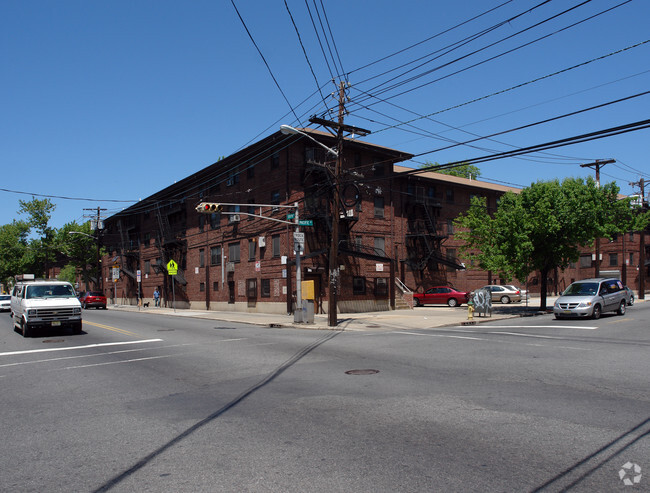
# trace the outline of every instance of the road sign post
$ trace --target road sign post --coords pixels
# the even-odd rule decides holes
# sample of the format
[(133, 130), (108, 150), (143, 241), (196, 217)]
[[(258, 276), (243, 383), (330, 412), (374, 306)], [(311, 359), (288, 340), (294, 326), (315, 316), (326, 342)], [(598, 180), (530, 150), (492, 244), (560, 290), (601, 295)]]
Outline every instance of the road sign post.
[(176, 276), (178, 271), (178, 266), (175, 261), (172, 259), (167, 263), (167, 270), (169, 275), (172, 276), (172, 288), (173, 298), (172, 302), (173, 304), (174, 312), (176, 311), (175, 300), (175, 281), (174, 276)]

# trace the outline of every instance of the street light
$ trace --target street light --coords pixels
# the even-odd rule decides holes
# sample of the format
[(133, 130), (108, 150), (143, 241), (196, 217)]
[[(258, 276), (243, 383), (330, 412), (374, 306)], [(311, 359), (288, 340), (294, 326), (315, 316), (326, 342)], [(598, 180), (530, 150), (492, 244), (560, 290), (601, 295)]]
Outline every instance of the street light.
[(288, 125), (281, 125), (280, 128), (281, 133), (287, 135), (294, 135), (298, 134), (308, 138), (323, 148), (336, 157), (340, 154), (335, 150), (326, 146), (307, 133), (297, 129)]

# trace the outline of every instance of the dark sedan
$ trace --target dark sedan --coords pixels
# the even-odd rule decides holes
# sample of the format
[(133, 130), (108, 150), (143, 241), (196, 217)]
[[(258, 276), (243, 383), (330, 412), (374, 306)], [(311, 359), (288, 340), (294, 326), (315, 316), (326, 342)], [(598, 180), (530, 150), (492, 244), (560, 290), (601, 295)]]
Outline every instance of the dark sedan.
[(106, 309), (107, 307), (107, 300), (104, 294), (100, 292), (89, 291), (81, 295), (79, 299), (83, 308), (87, 308), (92, 307)]
[(446, 304), (452, 307), (458, 306), (464, 303), (467, 303), (469, 298), (469, 293), (458, 291), (452, 288), (445, 286), (431, 287), (423, 293), (414, 293), (413, 296), (416, 306), (423, 306), (427, 304)]

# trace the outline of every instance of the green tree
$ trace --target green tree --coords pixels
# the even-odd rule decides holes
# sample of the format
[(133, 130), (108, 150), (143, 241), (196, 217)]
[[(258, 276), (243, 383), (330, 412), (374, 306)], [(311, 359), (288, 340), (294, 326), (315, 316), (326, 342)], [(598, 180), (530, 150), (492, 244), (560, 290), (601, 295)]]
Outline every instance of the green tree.
[(20, 200), (18, 214), (28, 214), (28, 223), (31, 229), (35, 229), (40, 238), (31, 242), (32, 253), (37, 264), (35, 267), (34, 273), (38, 275), (46, 274), (55, 257), (55, 252), (52, 247), (52, 239), (55, 231), (49, 226), (52, 211), (57, 207), (48, 199), (36, 199), (34, 196), (31, 201), (26, 201)]
[(477, 179), (481, 175), (481, 171), (477, 166), (469, 164), (464, 164), (454, 165), (453, 167), (445, 168), (439, 168), (437, 167), (442, 166), (437, 163), (428, 163), (428, 162), (421, 166), (424, 169), (429, 169), (432, 171), (443, 174), (466, 178)]
[(16, 274), (25, 273), (28, 262), (28, 244), (27, 237), (30, 227), (25, 221), (13, 221), (12, 223), (0, 226), (0, 282), (4, 283), (6, 287), (13, 285), (13, 279)]
[(98, 259), (98, 254), (101, 258), (102, 251), (98, 252), (98, 245), (96, 236), (93, 235), (89, 221), (79, 224), (74, 221), (64, 225), (63, 227), (56, 231), (53, 242), (56, 246), (57, 250), (63, 253), (68, 263), (66, 267), (73, 266), (75, 269), (75, 273), (79, 273), (86, 284), (93, 283), (98, 290), (99, 286), (99, 277), (101, 274), (99, 270)]
[(485, 198), (474, 197), (467, 213), (459, 216), (455, 222), (458, 229), (456, 237), (465, 243), (460, 249), (461, 255), (473, 259), (478, 268), (499, 272), (507, 281), (513, 278), (524, 279), (533, 272), (539, 271), (541, 278), (541, 292), (540, 309), (545, 310), (548, 274), (557, 267), (563, 269), (573, 262), (578, 261), (581, 247), (591, 246), (596, 238), (611, 238), (614, 234), (628, 231), (635, 228), (635, 215), (628, 198), (620, 200), (618, 196), (619, 188), (613, 183), (598, 188), (593, 179), (568, 178), (562, 181), (537, 182), (524, 189), (518, 194), (509, 192), (500, 198), (496, 211), (492, 214), (487, 210)]

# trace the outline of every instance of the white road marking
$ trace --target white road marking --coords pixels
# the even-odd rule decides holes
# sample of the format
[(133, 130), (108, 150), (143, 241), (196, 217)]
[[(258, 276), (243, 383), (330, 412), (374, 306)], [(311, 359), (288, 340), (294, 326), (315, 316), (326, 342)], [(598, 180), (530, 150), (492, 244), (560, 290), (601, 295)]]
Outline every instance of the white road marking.
[(588, 330), (597, 330), (599, 327), (591, 326), (578, 326), (556, 325), (490, 325), (485, 325), (485, 328), (516, 329), (523, 329), (546, 328), (560, 328)]
[(19, 351), (15, 351), (0, 353), (0, 356), (4, 356), (24, 354), (29, 354), (49, 352), (83, 349), (102, 347), (111, 346), (133, 344), (137, 344), (153, 342), (162, 342), (162, 339), (149, 339), (147, 340), (142, 340), (122, 342), (104, 343), (93, 344), (81, 346), (77, 346), (57, 348), (38, 349)]
[(473, 337), (463, 336), (455, 336), (443, 334), (418, 333), (407, 332), (405, 331), (402, 331), (394, 333), (398, 334), (402, 334), (422, 336), (435, 337), (451, 338), (460, 339), (475, 340), (484, 341), (487, 339)]

